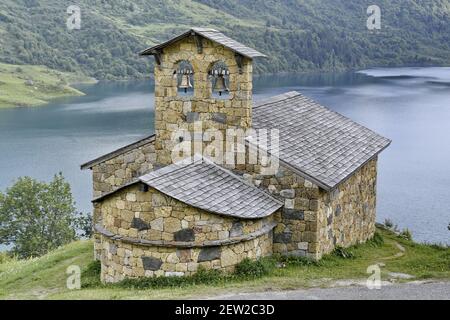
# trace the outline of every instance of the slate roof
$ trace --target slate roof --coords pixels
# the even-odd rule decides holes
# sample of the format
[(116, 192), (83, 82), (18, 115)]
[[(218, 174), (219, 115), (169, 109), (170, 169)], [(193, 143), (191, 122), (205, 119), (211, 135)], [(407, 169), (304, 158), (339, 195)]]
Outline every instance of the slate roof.
[(279, 158), (281, 162), (326, 190), (331, 190), (384, 149), (392, 142), (388, 139), (383, 137), (363, 126), (333, 111), (326, 108), (297, 92), (293, 91), (282, 95), (276, 96), (253, 107), (253, 128), (279, 129)]
[(161, 44), (146, 49), (139, 54), (142, 55), (153, 55), (159, 50), (186, 37), (196, 34), (215, 42), (220, 44), (248, 58), (252, 59), (258, 57), (265, 57), (267, 56), (234, 40), (226, 36), (222, 33), (214, 29), (208, 28), (193, 28), (188, 31)]
[(194, 159), (190, 158), (186, 160), (167, 166), (140, 177), (140, 181), (152, 187), (169, 196), (189, 205), (214, 213), (222, 215), (247, 219), (260, 218), (268, 216), (283, 206), (283, 204), (265, 192), (247, 183), (236, 175), (204, 158), (195, 155)]
[(151, 135), (130, 144), (120, 148), (116, 150), (89, 161), (81, 165), (81, 170), (90, 169), (94, 166), (100, 163), (104, 162), (122, 154), (140, 147), (144, 145), (155, 141), (155, 134)]

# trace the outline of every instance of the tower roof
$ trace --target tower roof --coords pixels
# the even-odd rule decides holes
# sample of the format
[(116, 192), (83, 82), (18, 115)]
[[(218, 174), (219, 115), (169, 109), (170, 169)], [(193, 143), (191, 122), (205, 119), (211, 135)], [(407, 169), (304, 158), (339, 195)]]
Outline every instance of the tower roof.
[(198, 35), (202, 37), (222, 45), (227, 48), (241, 55), (251, 59), (258, 57), (265, 57), (267, 56), (254, 49), (248, 47), (226, 36), (222, 33), (214, 29), (210, 28), (191, 28), (190, 30), (161, 44), (148, 48), (141, 52), (140, 55), (153, 55), (163, 48), (168, 46), (184, 38), (194, 35)]

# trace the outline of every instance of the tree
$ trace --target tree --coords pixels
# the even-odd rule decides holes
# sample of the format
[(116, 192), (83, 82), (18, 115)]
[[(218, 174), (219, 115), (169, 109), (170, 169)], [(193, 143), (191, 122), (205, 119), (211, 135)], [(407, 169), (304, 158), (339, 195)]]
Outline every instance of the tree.
[(60, 246), (68, 243), (82, 236), (90, 236), (90, 218), (76, 211), (75, 204), (71, 192), (70, 186), (60, 172), (50, 183), (39, 182), (29, 177), (22, 177), (2, 195), (0, 191), (0, 244), (13, 246), (11, 252), (21, 258), (33, 256), (40, 256)]

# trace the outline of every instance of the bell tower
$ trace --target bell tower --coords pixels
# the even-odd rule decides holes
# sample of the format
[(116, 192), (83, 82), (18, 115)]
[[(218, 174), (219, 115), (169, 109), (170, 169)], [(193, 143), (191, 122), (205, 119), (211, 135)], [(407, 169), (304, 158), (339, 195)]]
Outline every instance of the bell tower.
[(165, 165), (172, 163), (172, 150), (185, 138), (178, 135), (180, 131), (194, 132), (195, 126), (201, 125), (203, 131), (210, 129), (217, 129), (224, 132), (230, 128), (250, 128), (252, 124), (252, 64), (253, 58), (266, 56), (255, 50), (249, 48), (213, 29), (201, 28), (193, 28), (187, 32), (164, 43), (144, 50), (140, 55), (153, 55), (155, 59), (155, 129), (156, 135), (155, 146), (158, 164)]

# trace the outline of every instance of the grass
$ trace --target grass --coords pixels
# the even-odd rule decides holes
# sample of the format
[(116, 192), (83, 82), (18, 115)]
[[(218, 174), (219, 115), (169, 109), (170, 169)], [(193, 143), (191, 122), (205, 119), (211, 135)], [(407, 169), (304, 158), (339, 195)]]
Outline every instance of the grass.
[[(317, 262), (291, 257), (280, 257), (266, 258), (256, 262), (246, 261), (241, 263), (234, 274), (226, 275), (212, 271), (203, 271), (198, 276), (176, 278), (140, 279), (128, 280), (116, 285), (102, 285), (98, 280), (99, 264), (93, 262), (92, 241), (78, 241), (50, 253), (40, 258), (25, 260), (4, 259), (0, 266), (0, 299), (179, 299), (183, 299), (242, 291), (284, 290), (289, 289), (315, 287), (324, 287), (335, 284), (338, 280), (365, 280), (369, 276), (366, 272), (368, 266), (378, 263), (383, 263), (382, 272), (383, 281), (390, 279), (389, 272), (399, 272), (414, 275), (416, 279), (450, 279), (450, 248), (437, 245), (417, 244), (387, 230), (379, 229), (376, 237), (367, 243), (349, 248), (341, 248)], [(71, 265), (80, 265), (82, 272), (82, 290), (66, 290), (66, 268)], [(398, 244), (406, 249), (400, 257)]]
[(42, 105), (53, 99), (62, 97), (83, 95), (83, 93), (74, 88), (70, 87), (70, 83), (81, 82), (94, 82), (94, 80), (77, 74), (60, 72), (42, 66), (20, 65), (12, 65), (0, 63), (0, 108), (4, 108), (22, 106), (29, 107)]

